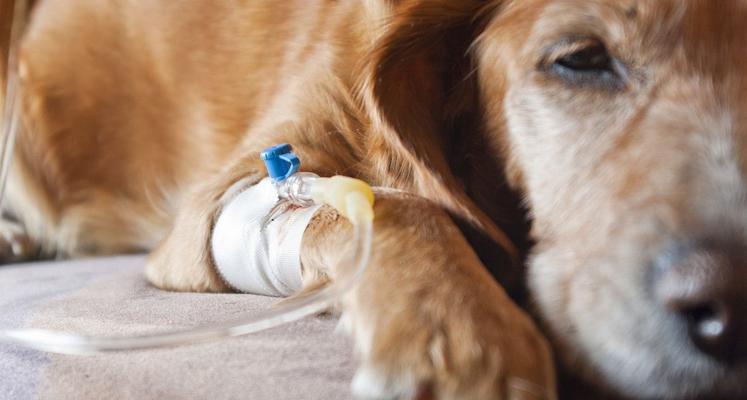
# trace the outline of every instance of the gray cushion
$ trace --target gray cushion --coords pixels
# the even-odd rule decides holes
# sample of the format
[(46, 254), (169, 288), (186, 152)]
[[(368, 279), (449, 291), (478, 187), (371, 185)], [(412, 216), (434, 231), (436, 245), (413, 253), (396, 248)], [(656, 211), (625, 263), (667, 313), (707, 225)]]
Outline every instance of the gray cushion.
[[(351, 340), (344, 335), (335, 332), (336, 319), (332, 317), (312, 317), (301, 321), (249, 336), (184, 347), (79, 356), (48, 354), (0, 343), (0, 399), (186, 399), (326, 399), (351, 398), (349, 385), (354, 369)], [(17, 327), (49, 328), (89, 334), (108, 335), (143, 334), (235, 319), (243, 314), (265, 309), (277, 299), (241, 294), (205, 294), (164, 292), (149, 286), (142, 276), (144, 257), (136, 256), (34, 264), (0, 267), (0, 328)]]

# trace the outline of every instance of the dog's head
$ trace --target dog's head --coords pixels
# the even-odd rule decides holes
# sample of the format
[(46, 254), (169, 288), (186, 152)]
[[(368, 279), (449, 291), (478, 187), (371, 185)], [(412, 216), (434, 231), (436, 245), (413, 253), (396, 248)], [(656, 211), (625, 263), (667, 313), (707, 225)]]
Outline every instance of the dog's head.
[[(539, 314), (556, 346), (558, 358), (573, 370), (628, 396), (667, 398), (710, 396), (734, 397), (747, 393), (747, 78), (747, 0), (518, 0), (486, 2), (413, 1), (402, 6), (376, 59), (368, 100), (379, 103), (374, 119), (391, 133), (386, 139), (415, 167), (410, 173), (426, 182), (421, 189), (452, 183), (449, 151), (467, 136), (499, 160), (513, 186), (523, 194), (532, 220), (532, 237), (536, 242), (528, 261), (531, 292)], [(498, 190), (484, 180), (482, 191)], [(492, 164), (481, 160), (472, 171)], [(426, 171), (435, 171), (428, 182)]]

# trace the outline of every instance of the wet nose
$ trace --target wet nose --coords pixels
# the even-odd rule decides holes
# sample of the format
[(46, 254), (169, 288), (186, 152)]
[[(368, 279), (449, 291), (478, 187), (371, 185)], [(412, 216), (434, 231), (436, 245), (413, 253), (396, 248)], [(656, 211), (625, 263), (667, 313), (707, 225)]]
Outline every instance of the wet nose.
[(733, 361), (747, 357), (747, 303), (747, 262), (744, 258), (745, 252), (744, 246), (724, 245), (676, 245), (665, 252), (657, 263), (656, 269), (655, 294), (659, 302), (670, 312), (674, 314), (686, 324), (691, 341), (702, 352), (723, 361)]

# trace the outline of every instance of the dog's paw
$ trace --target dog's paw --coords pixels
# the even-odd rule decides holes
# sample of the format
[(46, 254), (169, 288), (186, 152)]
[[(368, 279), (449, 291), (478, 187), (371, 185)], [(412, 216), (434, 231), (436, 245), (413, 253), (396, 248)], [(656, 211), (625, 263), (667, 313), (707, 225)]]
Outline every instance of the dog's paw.
[(555, 399), (555, 376), (549, 345), (525, 313), (509, 302), (494, 302), (495, 306), (467, 301), (460, 305), (458, 298), (451, 304), (429, 304), (425, 298), (423, 302), (414, 301), (410, 307), (402, 308), (391, 304), (379, 313), (354, 312), (343, 316), (343, 324), (353, 333), (362, 363), (352, 382), (352, 391), (357, 398), (368, 399)]
[(4, 220), (0, 220), (0, 264), (5, 264), (32, 260), (38, 258), (39, 252), (39, 247), (25, 231), (22, 226), (14, 222)]
[(146, 278), (155, 286), (161, 289), (184, 292), (227, 292), (231, 291), (214, 270), (206, 249), (194, 247), (190, 248), (181, 243), (167, 240), (155, 251), (150, 254), (146, 264), (145, 271)]

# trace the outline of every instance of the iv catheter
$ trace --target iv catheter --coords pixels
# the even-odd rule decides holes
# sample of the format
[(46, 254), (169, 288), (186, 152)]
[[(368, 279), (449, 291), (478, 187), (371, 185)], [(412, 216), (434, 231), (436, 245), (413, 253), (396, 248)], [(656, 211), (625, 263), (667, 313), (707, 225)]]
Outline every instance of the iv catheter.
[(36, 329), (0, 330), (0, 341), (14, 343), (44, 351), (65, 354), (88, 354), (102, 352), (143, 349), (190, 344), (253, 333), (294, 321), (322, 312), (343, 296), (359, 282), (370, 259), (372, 237), (373, 207), (374, 198), (372, 189), (363, 181), (341, 176), (322, 178), (310, 173), (297, 173), (300, 162), (288, 145), (279, 145), (266, 150), (262, 155), (270, 175), (276, 186), (279, 197), (300, 206), (315, 204), (328, 204), (349, 220), (353, 227), (353, 250), (349, 257), (343, 257), (341, 263), (348, 263), (355, 266), (351, 273), (339, 274), (339, 279), (317, 292), (282, 303), (265, 312), (229, 322), (208, 325), (179, 331), (139, 336), (107, 337), (87, 336), (64, 332)]

